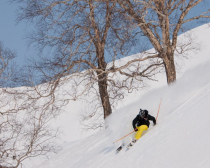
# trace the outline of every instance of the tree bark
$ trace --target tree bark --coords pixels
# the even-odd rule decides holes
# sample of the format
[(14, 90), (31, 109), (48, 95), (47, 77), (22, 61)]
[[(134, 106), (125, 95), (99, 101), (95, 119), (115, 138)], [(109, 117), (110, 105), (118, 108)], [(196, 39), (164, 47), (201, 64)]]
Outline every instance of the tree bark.
[(111, 106), (110, 104), (109, 97), (107, 89), (107, 74), (105, 73), (101, 74), (101, 72), (98, 76), (98, 83), (100, 96), (104, 112), (104, 118), (105, 120), (107, 116), (108, 117), (112, 112)]
[(106, 68), (106, 64), (107, 65), (104, 59), (104, 54), (103, 50), (98, 49), (97, 53), (98, 61), (98, 69), (100, 69), (100, 71), (97, 71), (98, 79), (99, 92), (104, 112), (104, 119), (109, 116), (112, 112), (111, 104), (110, 104), (108, 91), (107, 90), (108, 85), (107, 82), (107, 75), (109, 75), (105, 72)]
[(166, 73), (167, 81), (167, 82), (169, 85), (176, 81), (176, 72), (174, 58), (173, 53), (169, 54), (165, 54), (162, 59), (163, 59), (164, 64)]
[[(104, 51), (107, 35), (110, 27), (111, 15), (111, 11), (109, 5), (109, 3), (106, 3), (107, 7), (106, 18), (106, 25), (104, 31), (101, 32), (97, 24), (96, 23), (94, 9), (95, 9), (93, 4), (94, 4), (92, 0), (90, 2), (89, 0), (90, 10), (90, 18), (92, 26), (94, 30), (95, 35), (93, 41), (96, 51), (96, 55), (98, 62), (98, 70), (96, 71), (98, 76), (98, 80), (99, 92), (104, 112), (104, 119), (109, 116), (112, 112), (111, 104), (110, 104), (108, 91), (107, 90), (108, 85), (107, 82), (107, 78), (106, 67), (107, 65), (105, 61), (104, 55)], [(112, 7), (116, 6), (113, 3)]]

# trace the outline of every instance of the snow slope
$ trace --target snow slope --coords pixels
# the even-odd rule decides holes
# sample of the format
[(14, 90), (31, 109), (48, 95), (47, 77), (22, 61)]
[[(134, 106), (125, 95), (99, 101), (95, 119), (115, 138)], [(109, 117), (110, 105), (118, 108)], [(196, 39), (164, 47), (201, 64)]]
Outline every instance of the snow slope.
[[(210, 47), (209, 49), (210, 40), (205, 37), (210, 37), (210, 29), (208, 24), (206, 24), (179, 36), (178, 41), (180, 43), (187, 40), (186, 35), (191, 34), (194, 41), (194, 48), (199, 47), (200, 47), (200, 50), (196, 52), (192, 51), (191, 50), (187, 52), (189, 59), (181, 59), (179, 58), (175, 60), (179, 62), (179, 66), (176, 66), (177, 72), (178, 70), (177, 76), (178, 80), (187, 70), (192, 69), (196, 66), (207, 61), (209, 59)], [(80, 101), (70, 101), (68, 105), (64, 108), (65, 113), (62, 113), (57, 120), (56, 123), (61, 129), (63, 133), (61, 139), (66, 142), (75, 141), (82, 139), (89, 136), (96, 132), (96, 131), (85, 132), (81, 132), (83, 131), (79, 121), (81, 108), (82, 107), (86, 106), (84, 102)], [(119, 103), (116, 109), (124, 108), (135, 101), (140, 97), (144, 95), (144, 94), (148, 92), (144, 90), (140, 90), (140, 91), (127, 94), (123, 101)], [(149, 88), (149, 92), (150, 91), (156, 88), (167, 85), (166, 80), (165, 74), (160, 74), (158, 75), (157, 76), (158, 82), (155, 82), (151, 83), (151, 87)], [(119, 61), (124, 62), (129, 60), (132, 58), (137, 56), (138, 54), (130, 56), (129, 56), (122, 59)], [(66, 84), (65, 88), (69, 88), (68, 84)], [(158, 104), (159, 102), (160, 96), (157, 101)], [(154, 51), (152, 49), (150, 52)], [(147, 108), (149, 107), (144, 107)]]
[[(135, 167), (148, 168), (196, 168), (200, 167), (205, 168), (210, 168), (210, 134), (209, 130), (210, 126), (210, 111), (210, 74), (210, 40), (207, 38), (210, 37), (210, 30), (207, 25), (203, 25), (191, 31), (198, 37), (196, 42), (202, 42), (201, 50), (196, 53), (189, 51), (190, 59), (186, 61), (178, 75), (178, 79), (176, 83), (169, 87), (163, 83), (161, 88), (154, 87), (146, 93), (139, 95), (138, 93), (128, 96), (125, 101), (107, 120), (108, 129), (95, 133), (90, 136), (80, 139), (75, 137), (73, 132), (68, 134), (76, 141), (64, 144), (64, 149), (52, 158), (39, 166), (39, 168), (119, 168), (131, 168)], [(162, 97), (162, 102), (160, 112), (156, 126), (151, 125), (149, 129), (135, 145), (134, 147), (127, 151), (124, 148), (120, 153), (116, 155), (115, 150), (122, 142), (127, 143), (131, 140), (134, 134), (117, 143), (113, 144), (113, 142), (132, 131), (132, 127), (131, 123), (133, 118), (137, 115), (139, 108), (148, 109), (151, 115), (156, 116), (160, 100)], [(66, 129), (72, 126), (69, 124)], [(183, 34), (180, 38), (184, 38)]]

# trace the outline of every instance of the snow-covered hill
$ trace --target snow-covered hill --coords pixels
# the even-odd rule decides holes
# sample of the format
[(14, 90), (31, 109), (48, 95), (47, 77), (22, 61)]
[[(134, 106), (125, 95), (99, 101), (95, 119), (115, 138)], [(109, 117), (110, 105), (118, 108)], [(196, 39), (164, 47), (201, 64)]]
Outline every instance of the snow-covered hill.
[[(154, 86), (144, 94), (134, 93), (129, 95), (111, 116), (107, 120), (108, 129), (98, 132), (89, 134), (80, 138), (80, 133), (78, 129), (79, 125), (75, 119), (77, 110), (81, 104), (74, 105), (74, 114), (65, 114), (60, 117), (60, 121), (66, 135), (65, 140), (70, 142), (63, 145), (63, 150), (47, 161), (38, 166), (40, 168), (116, 168), (120, 167), (125, 168), (133, 167), (150, 168), (196, 168), (200, 167), (205, 168), (210, 168), (210, 132), (208, 131), (210, 127), (210, 75), (210, 41), (208, 37), (210, 37), (210, 29), (206, 24), (191, 31), (197, 38), (197, 42), (201, 44), (200, 49), (197, 53), (189, 51), (190, 59), (186, 60), (178, 74), (178, 79), (176, 83), (169, 87), (166, 84), (164, 76), (160, 76), (158, 87)], [(113, 142), (132, 131), (132, 120), (137, 114), (140, 108), (148, 110), (150, 114), (156, 117), (161, 97), (162, 102), (156, 127), (151, 125), (149, 129), (135, 145), (128, 151), (123, 150), (116, 155), (115, 150), (122, 142), (127, 143), (131, 140), (134, 134), (113, 145)], [(65, 111), (72, 111), (72, 107), (70, 103)], [(182, 34), (179, 39), (185, 38)]]

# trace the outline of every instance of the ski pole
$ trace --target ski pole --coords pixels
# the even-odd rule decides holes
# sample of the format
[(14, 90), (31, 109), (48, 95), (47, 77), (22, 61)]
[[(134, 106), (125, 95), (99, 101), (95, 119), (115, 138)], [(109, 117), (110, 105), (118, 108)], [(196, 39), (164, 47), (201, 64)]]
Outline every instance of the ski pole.
[(156, 123), (157, 121), (157, 120), (160, 108), (161, 104), (162, 98), (161, 98), (158, 111), (156, 119)]
[(114, 142), (113, 143), (113, 144), (119, 141), (129, 135), (133, 133), (138, 129), (136, 128), (135, 130), (130, 133), (126, 135)]

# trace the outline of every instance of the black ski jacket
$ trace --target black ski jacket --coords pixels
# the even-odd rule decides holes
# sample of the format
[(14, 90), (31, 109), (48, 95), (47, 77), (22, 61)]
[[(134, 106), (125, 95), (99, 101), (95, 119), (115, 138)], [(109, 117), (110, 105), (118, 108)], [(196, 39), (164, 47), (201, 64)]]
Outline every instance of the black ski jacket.
[(145, 118), (141, 118), (138, 113), (138, 115), (137, 115), (135, 119), (134, 118), (132, 125), (133, 123), (133, 125), (134, 131), (138, 125), (138, 127), (142, 125), (147, 125), (149, 127), (150, 124), (149, 120), (153, 121), (154, 124), (156, 124), (156, 119), (152, 116), (147, 113)]

